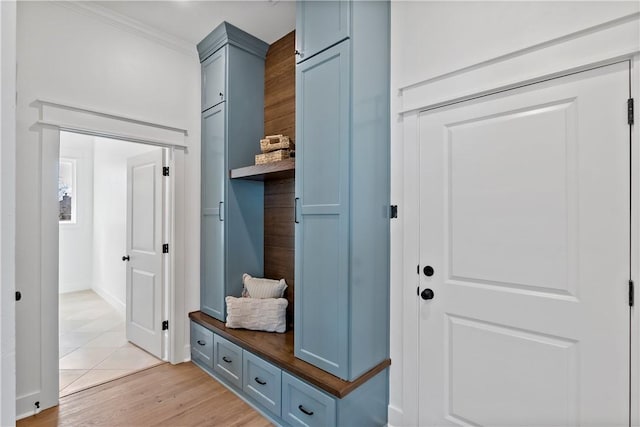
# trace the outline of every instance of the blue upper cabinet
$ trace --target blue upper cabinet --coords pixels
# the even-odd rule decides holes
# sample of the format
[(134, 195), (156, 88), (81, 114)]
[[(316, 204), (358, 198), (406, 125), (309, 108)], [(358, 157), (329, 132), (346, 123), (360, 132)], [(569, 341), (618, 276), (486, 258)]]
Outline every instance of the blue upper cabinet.
[(298, 224), (296, 231), (296, 276), (295, 345), (301, 358), (323, 369), (345, 378), (348, 374), (347, 367), (348, 314), (349, 282), (349, 193), (350, 136), (349, 105), (350, 49), (348, 40), (319, 54), (299, 65), (297, 71), (297, 136), (296, 185)]
[(301, 62), (349, 37), (350, 37), (351, 15), (351, 2), (344, 0), (338, 1), (298, 1), (296, 8), (296, 40), (297, 62)]
[[(294, 346), (295, 356), (346, 380), (353, 380), (389, 357), (389, 228), (390, 156), (389, 3), (381, 1), (355, 1), (349, 4), (350, 36), (296, 65), (296, 160), (295, 311)], [(298, 2), (299, 14), (308, 14), (312, 3), (319, 17), (335, 14), (336, 6), (345, 7), (342, 2), (303, 2)], [(309, 34), (303, 20), (296, 33)], [(321, 32), (319, 25), (312, 32)]]
[(269, 45), (225, 22), (207, 36), (198, 46), (202, 69), (202, 106), (201, 159), (201, 310), (212, 317), (225, 321), (225, 296), (240, 296), (242, 288), (242, 273), (261, 276), (263, 271), (263, 203), (264, 199), (262, 182), (230, 181), (228, 170), (253, 164), (255, 154), (260, 153), (259, 140), (263, 137), (264, 109), (264, 60)]
[(202, 73), (202, 112), (224, 101), (226, 89), (226, 73), (225, 69), (227, 52), (226, 47), (222, 47), (216, 52), (201, 63)]

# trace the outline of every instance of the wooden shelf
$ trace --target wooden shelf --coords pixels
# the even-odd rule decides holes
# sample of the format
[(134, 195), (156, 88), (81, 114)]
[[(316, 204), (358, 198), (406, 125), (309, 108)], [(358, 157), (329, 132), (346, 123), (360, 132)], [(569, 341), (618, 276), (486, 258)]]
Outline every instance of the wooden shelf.
[(295, 175), (295, 159), (292, 158), (271, 163), (244, 167), (230, 170), (229, 173), (231, 179), (241, 179), (259, 181), (263, 181), (280, 179), (293, 178)]
[(284, 370), (312, 384), (334, 396), (342, 398), (391, 365), (391, 359), (386, 359), (367, 372), (353, 381), (346, 381), (332, 375), (294, 356), (293, 331), (289, 331), (283, 334), (239, 329), (226, 328), (224, 323), (213, 318), (201, 312), (197, 311), (189, 314), (190, 319), (206, 328), (264, 359)]

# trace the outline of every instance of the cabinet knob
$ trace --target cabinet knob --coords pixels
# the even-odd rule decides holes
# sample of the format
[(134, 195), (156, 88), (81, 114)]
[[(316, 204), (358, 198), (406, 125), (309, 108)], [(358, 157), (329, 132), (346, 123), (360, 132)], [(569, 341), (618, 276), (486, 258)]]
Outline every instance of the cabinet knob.
[(221, 92), (220, 91), (219, 95), (222, 100), (224, 97), (223, 93)]
[(295, 50), (295, 55), (301, 57), (303, 57), (303, 55), (299, 50)]
[(129, 261), (130, 259), (129, 255), (124, 256), (122, 257), (122, 261)]

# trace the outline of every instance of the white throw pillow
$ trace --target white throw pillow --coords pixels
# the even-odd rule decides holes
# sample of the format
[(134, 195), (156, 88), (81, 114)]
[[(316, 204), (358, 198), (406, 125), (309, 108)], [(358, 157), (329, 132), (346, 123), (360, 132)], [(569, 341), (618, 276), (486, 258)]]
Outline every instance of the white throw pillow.
[(257, 330), (282, 333), (286, 332), (286, 309), (289, 302), (283, 298), (270, 298), (266, 299), (246, 298), (239, 298), (228, 296), (226, 298), (227, 312), (226, 327), (233, 328), (243, 328), (253, 330)]
[(287, 285), (284, 279), (276, 280), (261, 278), (255, 278), (245, 273), (243, 276), (243, 284), (246, 292), (243, 292), (243, 296), (247, 296), (251, 298), (265, 299), (266, 298), (282, 298), (287, 287)]

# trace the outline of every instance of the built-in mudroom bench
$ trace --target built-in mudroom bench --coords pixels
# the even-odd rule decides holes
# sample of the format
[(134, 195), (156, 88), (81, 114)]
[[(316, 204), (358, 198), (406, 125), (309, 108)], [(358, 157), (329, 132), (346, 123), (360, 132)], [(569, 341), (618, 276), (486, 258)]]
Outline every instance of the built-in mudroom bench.
[[(200, 311), (190, 313), (192, 361), (280, 426), (382, 426), (387, 425), (389, 353), (389, 224), (390, 218), (389, 3), (384, 1), (344, 1), (301, 1), (296, 4), (296, 30), (270, 45), (225, 22), (197, 45), (202, 69), (202, 133), (201, 280)], [(242, 298), (244, 273), (256, 278), (285, 279), (287, 287), (278, 302), (287, 305), (285, 333), (229, 328), (235, 305), (265, 300)], [(272, 163), (256, 164), (266, 135), (283, 137), (296, 156)], [(260, 317), (261, 310), (250, 309), (246, 318)]]
[(293, 356), (293, 331), (282, 334), (226, 328), (225, 324), (201, 312), (194, 312), (190, 314), (191, 324), (191, 347), (192, 361), (238, 393), (279, 424), (322, 426), (338, 425), (342, 426), (381, 425), (386, 424), (387, 398), (387, 368), (390, 364), (390, 359), (385, 360), (352, 382), (343, 380)]

